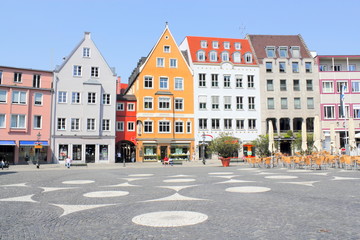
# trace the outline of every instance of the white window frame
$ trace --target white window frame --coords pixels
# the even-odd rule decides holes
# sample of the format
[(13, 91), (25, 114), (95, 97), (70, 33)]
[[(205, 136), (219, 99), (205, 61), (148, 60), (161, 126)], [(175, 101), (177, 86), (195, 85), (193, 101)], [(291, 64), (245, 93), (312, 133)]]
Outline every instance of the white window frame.
[[(266, 52), (267, 58), (275, 58), (276, 56), (275, 47), (273, 46), (267, 46), (266, 48)], [(273, 54), (268, 54), (271, 53)]]
[(205, 51), (201, 50), (200, 49), (197, 53), (197, 61), (204, 62), (205, 60)]
[(62, 131), (66, 130), (66, 118), (57, 118), (57, 130)]
[(241, 53), (239, 52), (234, 52), (233, 55), (233, 62), (236, 63), (241, 63)]
[(230, 96), (224, 96), (224, 110), (231, 111), (232, 107), (232, 97)]
[(211, 130), (220, 130), (221, 127), (220, 118), (212, 118), (211, 121)]
[(14, 72), (14, 82), (17, 83), (21, 83), (22, 81), (22, 73), (20, 72)]
[[(161, 120), (159, 121), (158, 122), (158, 133), (162, 134), (164, 133), (166, 134), (171, 133), (171, 122), (168, 120)], [(168, 131), (161, 131), (161, 128), (168, 128)]]
[(217, 41), (212, 41), (212, 48), (216, 49), (219, 48), (219, 42)]
[(231, 75), (223, 75), (223, 80), (224, 82), (223, 81), (224, 88), (231, 88)]
[(98, 78), (100, 74), (99, 71), (99, 67), (93, 67), (95, 66), (91, 67), (91, 77), (93, 77)]
[(197, 126), (199, 126), (199, 130), (207, 130), (208, 128), (208, 123), (207, 125), (208, 119), (206, 118), (199, 118), (198, 121), (199, 125)]
[(79, 92), (72, 92), (71, 101), (72, 104), (80, 104), (81, 102), (81, 93)]
[(33, 87), (38, 88), (40, 88), (41, 79), (41, 75), (39, 74), (34, 74), (33, 77)]
[(225, 41), (223, 44), (224, 44), (224, 49), (230, 49), (230, 42)]
[(224, 130), (232, 130), (233, 129), (232, 124), (232, 119), (226, 118), (225, 118), (223, 122), (224, 122)]
[(158, 57), (157, 59), (156, 57), (156, 67), (165, 67), (165, 59), (163, 58)]
[[(26, 129), (26, 115), (24, 114), (11, 114), (11, 119), (10, 128), (19, 129)], [(16, 119), (16, 124), (14, 125), (13, 126), (14, 118), (16, 118), (15, 121)]]
[(255, 76), (253, 75), (247, 75), (247, 79), (248, 83), (247, 85), (249, 85), (246, 87), (251, 88), (255, 88), (255, 79), (254, 81)]
[(169, 64), (170, 68), (177, 68), (178, 67), (178, 63), (177, 59), (173, 58), (170, 58), (169, 60)]
[(212, 103), (211, 109), (214, 110), (219, 110), (220, 103), (219, 100), (219, 96), (211, 96), (211, 105)]
[(219, 79), (219, 74), (211, 74), (211, 82), (212, 80), (211, 85), (211, 87), (216, 88), (220, 87), (219, 86), (219, 84), (218, 77)]
[(198, 74), (199, 80), (198, 82), (199, 86), (200, 87), (206, 87), (206, 74), (204, 73), (200, 73)]
[[(144, 123), (144, 133), (153, 133), (154, 131), (154, 121), (150, 120), (145, 120)], [(151, 131), (149, 131), (149, 128), (151, 128)]]
[(154, 76), (144, 76), (144, 88), (147, 89), (152, 89), (154, 88), (153, 77)]
[(103, 105), (110, 105), (111, 103), (111, 94), (105, 93), (103, 93), (102, 98), (103, 98), (102, 101)]
[(65, 91), (59, 91), (58, 93), (58, 97), (57, 101), (58, 100), (57, 102), (61, 104), (63, 103), (67, 103), (67, 92)]
[(111, 122), (110, 119), (102, 119), (102, 131), (110, 131)]
[(127, 111), (135, 111), (135, 103), (127, 103)]
[(124, 103), (117, 103), (117, 105), (116, 110), (119, 111), (124, 111)]
[(96, 104), (96, 92), (88, 92), (88, 96), (87, 101), (88, 104)]
[[(184, 99), (182, 98), (175, 98), (174, 101), (175, 106), (174, 107), (175, 111), (184, 111)], [(181, 108), (178, 108), (178, 107), (180, 103)]]
[(235, 42), (234, 44), (234, 48), (237, 50), (241, 50), (241, 43), (239, 42)]
[(291, 53), (293, 58), (300, 58), (300, 47), (298, 46), (292, 46), (291, 49)]
[(153, 110), (154, 104), (154, 98), (150, 96), (146, 96), (143, 98), (144, 100), (143, 99), (144, 103), (144, 110)]
[(80, 118), (71, 118), (70, 122), (71, 124), (71, 131), (80, 131), (81, 127), (80, 126)]
[(89, 58), (90, 56), (90, 48), (88, 47), (83, 47), (83, 57), (85, 58)]
[(174, 89), (177, 90), (184, 90), (184, 79), (180, 77), (175, 77), (174, 80)]
[(87, 128), (87, 131), (96, 131), (96, 119), (94, 118), (87, 118), (86, 124)]
[(271, 109), (271, 110), (275, 109), (275, 101), (273, 97), (269, 97), (271, 98), (267, 98), (267, 109)]
[(43, 94), (41, 93), (34, 93), (34, 105), (39, 106), (43, 105)]
[[(324, 117), (324, 119), (335, 119), (335, 105), (323, 105)], [(325, 109), (329, 108), (331, 110), (330, 112), (332, 116), (328, 116), (328, 111)]]
[(128, 132), (132, 132), (135, 131), (135, 122), (131, 121), (128, 121), (127, 124), (127, 130)]
[(7, 103), (7, 91), (5, 90), (0, 90), (0, 104), (3, 103)]
[[(322, 92), (325, 93), (334, 93), (334, 81), (322, 81)], [(330, 86), (327, 86), (328, 85)]]
[(248, 119), (248, 129), (251, 130), (256, 130), (256, 119)]
[(209, 57), (211, 62), (217, 62), (218, 61), (217, 52), (213, 50), (214, 51), (210, 51), (209, 53)]
[(24, 105), (27, 104), (27, 92), (23, 91), (13, 91), (12, 94), (12, 104), (20, 104)]
[(245, 119), (236, 119), (235, 121), (236, 123), (236, 127), (235, 125), (236, 130), (244, 130), (245, 128)]
[(251, 110), (255, 110), (255, 97), (253, 96), (249, 96), (248, 99), (248, 109)]
[(245, 62), (248, 63), (252, 63), (253, 61), (253, 57), (251, 53), (250, 52), (246, 52), (248, 53), (245, 53), (244, 58), (245, 58)]
[[(182, 121), (175, 121), (175, 133), (184, 133), (184, 122)], [(181, 128), (180, 130), (182, 131), (178, 131), (179, 129), (177, 128)]]
[[(279, 49), (279, 58), (288, 58), (288, 47), (286, 46), (280, 46)], [(285, 55), (281, 54), (284, 53), (283, 50), (284, 52), (285, 50)]]
[(187, 121), (186, 124), (186, 132), (187, 134), (191, 134), (192, 132), (192, 122), (191, 121)]
[(207, 48), (207, 41), (205, 40), (201, 40), (200, 44), (201, 46), (201, 48)]
[[(171, 102), (169, 97), (159, 97), (158, 100), (158, 109), (161, 110), (170, 110), (171, 108)], [(169, 107), (166, 107), (167, 106)]]
[(80, 65), (73, 65), (73, 76), (77, 77), (81, 77), (82, 75), (82, 66)]
[(351, 84), (352, 93), (360, 93), (360, 80), (353, 80), (352, 79)]
[(236, 110), (244, 110), (244, 100), (243, 96), (236, 96)]
[(33, 120), (33, 129), (42, 129), (42, 116), (40, 115), (34, 115)]
[(171, 47), (168, 45), (164, 45), (163, 52), (166, 53), (170, 53), (171, 51)]
[(124, 121), (117, 121), (116, 124), (116, 131), (124, 131)]
[(6, 126), (6, 114), (2, 114), (1, 112), (0, 117), (0, 128), (5, 128)]
[(295, 97), (294, 100), (294, 109), (301, 109), (301, 98), (299, 97)]
[(168, 90), (169, 88), (169, 78), (167, 77), (160, 77), (159, 80), (159, 89), (164, 90)]
[(230, 59), (229, 52), (225, 51), (221, 53), (221, 59), (224, 63), (224, 61), (229, 61)]

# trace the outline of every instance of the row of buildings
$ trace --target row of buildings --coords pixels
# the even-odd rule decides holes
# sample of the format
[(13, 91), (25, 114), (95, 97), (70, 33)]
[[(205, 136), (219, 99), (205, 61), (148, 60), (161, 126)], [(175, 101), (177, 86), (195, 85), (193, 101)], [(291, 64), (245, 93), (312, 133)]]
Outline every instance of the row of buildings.
[[(330, 129), (334, 126), (336, 133), (336, 147), (344, 147), (347, 142), (347, 119), (354, 118), (356, 132), (360, 132), (360, 56), (319, 56), (309, 51), (301, 35), (249, 35), (244, 39), (187, 36), (178, 46), (167, 25), (148, 56), (140, 58), (127, 84), (121, 82), (114, 69), (109, 66), (87, 31), (82, 40), (54, 71), (49, 71), (0, 66), (0, 155), (12, 163), (19, 164), (34, 161), (60, 163), (67, 155), (77, 162), (115, 162), (121, 159), (116, 157), (117, 153), (127, 160), (133, 157), (140, 162), (155, 161), (166, 156), (181, 160), (202, 156), (201, 148), (222, 132), (234, 135), (244, 147), (237, 155), (254, 155), (251, 141), (268, 132), (268, 122), (272, 121), (279, 145), (279, 151), (286, 153), (293, 151), (293, 138), (289, 137), (289, 131), (298, 132), (305, 120), (308, 133), (314, 130), (314, 117), (319, 115), (322, 125), (322, 144), (325, 149), (330, 149)], [(340, 90), (344, 86), (346, 115), (340, 112)]]

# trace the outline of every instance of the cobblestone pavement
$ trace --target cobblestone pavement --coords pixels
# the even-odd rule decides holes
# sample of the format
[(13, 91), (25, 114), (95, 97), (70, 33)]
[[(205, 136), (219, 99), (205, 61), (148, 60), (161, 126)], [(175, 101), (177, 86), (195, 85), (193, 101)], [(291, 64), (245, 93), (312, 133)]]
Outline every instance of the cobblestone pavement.
[(210, 163), (206, 166), (196, 163), (190, 163), (179, 166), (162, 166), (158, 164), (139, 164), (96, 166), (66, 168), (58, 165), (42, 165), (39, 170), (31, 166), (10, 166), (9, 170), (0, 171), (0, 239), (131, 239), (290, 239), (360, 239), (360, 171), (343, 170), (339, 169), (316, 170), (248, 168), (247, 164), (234, 164), (227, 168), (220, 167), (218, 162)]

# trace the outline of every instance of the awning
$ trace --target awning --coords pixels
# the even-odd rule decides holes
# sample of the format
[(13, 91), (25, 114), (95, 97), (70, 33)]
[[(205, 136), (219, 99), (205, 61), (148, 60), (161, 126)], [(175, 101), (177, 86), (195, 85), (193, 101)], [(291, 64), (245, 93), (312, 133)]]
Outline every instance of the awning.
[(20, 145), (23, 146), (32, 146), (39, 145), (40, 142), (40, 145), (44, 146), (48, 146), (48, 142), (46, 141), (20, 141)]
[(0, 140), (0, 145), (10, 145), (15, 146), (16, 145), (15, 141), (9, 140)]

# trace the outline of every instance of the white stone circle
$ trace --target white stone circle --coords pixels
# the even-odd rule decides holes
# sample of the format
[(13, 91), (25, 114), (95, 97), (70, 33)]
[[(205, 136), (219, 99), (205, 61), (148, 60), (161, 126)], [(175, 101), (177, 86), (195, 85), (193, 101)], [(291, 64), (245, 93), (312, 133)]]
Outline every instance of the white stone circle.
[(193, 225), (204, 222), (208, 219), (207, 215), (201, 213), (188, 211), (163, 211), (161, 212), (156, 212), (148, 213), (136, 216), (132, 220), (133, 223), (140, 225), (154, 227), (177, 227)]
[(84, 197), (95, 198), (101, 198), (116, 197), (125, 196), (129, 194), (129, 192), (125, 191), (97, 191), (95, 192), (91, 192), (83, 194)]
[(235, 173), (232, 172), (212, 172), (207, 174), (211, 175), (230, 175)]
[(133, 174), (129, 175), (129, 177), (147, 177), (155, 175), (153, 174)]
[(169, 179), (163, 180), (163, 182), (170, 183), (174, 183), (187, 182), (191, 182), (195, 181), (195, 179), (189, 178), (183, 178), (181, 179)]
[(61, 183), (66, 184), (87, 184), (95, 182), (92, 180), (72, 180), (70, 181), (64, 181)]
[(279, 175), (275, 175), (273, 176), (267, 176), (264, 178), (273, 179), (293, 179), (298, 178), (297, 176), (293, 176)]
[(270, 191), (271, 189), (266, 187), (248, 186), (244, 186), (242, 187), (231, 187), (226, 189), (226, 191), (230, 192), (247, 193), (257, 193)]

